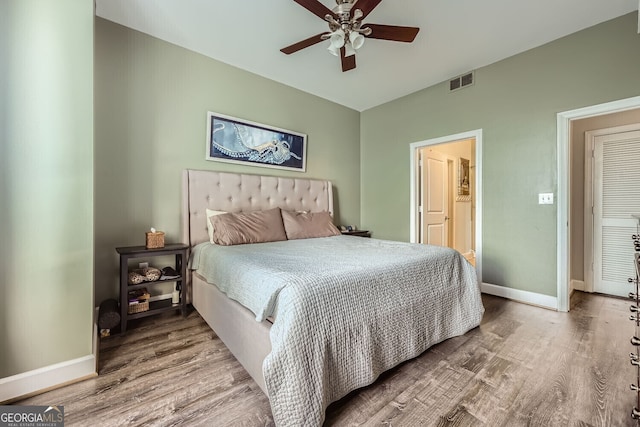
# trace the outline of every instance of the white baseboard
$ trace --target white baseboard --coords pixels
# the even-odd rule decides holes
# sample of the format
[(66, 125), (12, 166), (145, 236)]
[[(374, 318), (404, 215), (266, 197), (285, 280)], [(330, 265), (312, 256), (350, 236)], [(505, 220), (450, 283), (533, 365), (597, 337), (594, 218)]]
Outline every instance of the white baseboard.
[(585, 292), (585, 285), (584, 281), (577, 280), (571, 279), (570, 282), (570, 291), (576, 290)]
[(5, 402), (13, 400), (20, 397), (25, 397), (43, 391), (88, 378), (96, 375), (96, 359), (94, 355), (88, 355), (82, 357), (37, 369), (0, 379), (0, 402)]
[(481, 291), (487, 294), (501, 297), (528, 304), (534, 305), (554, 310), (558, 309), (557, 300), (558, 298), (542, 294), (495, 285), (487, 283), (481, 283)]
[[(99, 338), (97, 322), (99, 307), (94, 307), (94, 322), (92, 342), (92, 347), (93, 354), (26, 372), (0, 379), (0, 404), (20, 398), (36, 394), (51, 389), (92, 377), (97, 376), (97, 362), (99, 351)], [(152, 296), (149, 301), (171, 298), (171, 294)]]
[(8, 377), (0, 379), (0, 404), (33, 395), (92, 377), (97, 376), (97, 361), (99, 350), (99, 336), (97, 328), (98, 308), (97, 306), (94, 311), (94, 322), (92, 342), (92, 348), (93, 354), (26, 372)]

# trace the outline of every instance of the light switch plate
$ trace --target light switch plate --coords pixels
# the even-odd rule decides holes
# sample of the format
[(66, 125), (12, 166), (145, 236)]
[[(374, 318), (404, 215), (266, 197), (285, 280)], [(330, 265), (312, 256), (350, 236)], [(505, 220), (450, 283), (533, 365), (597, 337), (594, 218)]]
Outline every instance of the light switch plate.
[(553, 204), (554, 202), (554, 194), (552, 193), (539, 193), (539, 199), (538, 203), (541, 204)]

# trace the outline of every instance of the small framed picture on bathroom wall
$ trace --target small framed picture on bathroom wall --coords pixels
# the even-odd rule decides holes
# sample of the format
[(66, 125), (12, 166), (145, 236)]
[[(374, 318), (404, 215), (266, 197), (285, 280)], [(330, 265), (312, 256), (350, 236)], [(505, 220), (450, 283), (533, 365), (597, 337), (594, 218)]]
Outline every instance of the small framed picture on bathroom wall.
[(471, 162), (467, 159), (459, 158), (458, 177), (458, 196), (470, 196), (470, 168), (469, 164)]

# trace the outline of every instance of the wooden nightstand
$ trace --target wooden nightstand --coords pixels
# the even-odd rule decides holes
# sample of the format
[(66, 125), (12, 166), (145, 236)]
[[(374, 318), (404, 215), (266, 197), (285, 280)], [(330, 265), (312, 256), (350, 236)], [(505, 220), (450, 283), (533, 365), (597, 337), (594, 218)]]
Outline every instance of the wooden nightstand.
[[(148, 249), (144, 246), (117, 247), (116, 250), (120, 256), (120, 305), (121, 319), (120, 332), (125, 333), (128, 320), (149, 316), (172, 310), (181, 310), (183, 316), (187, 316), (186, 292), (186, 288), (184, 280), (186, 276), (186, 260), (188, 245), (182, 244), (168, 244), (162, 248), (152, 249)], [(175, 264), (174, 269), (179, 275), (179, 277), (171, 279), (151, 281), (147, 281), (137, 284), (128, 284), (129, 260), (133, 258), (148, 258), (167, 255), (175, 255)], [(128, 297), (128, 292), (145, 288), (149, 288), (158, 284), (169, 282), (175, 282), (180, 289), (180, 303), (173, 304), (171, 298), (154, 301), (149, 303), (149, 309), (146, 311), (128, 314), (128, 308), (129, 304)]]
[(367, 230), (354, 230), (350, 231), (341, 231), (342, 234), (345, 235), (363, 237), (371, 237), (371, 233)]

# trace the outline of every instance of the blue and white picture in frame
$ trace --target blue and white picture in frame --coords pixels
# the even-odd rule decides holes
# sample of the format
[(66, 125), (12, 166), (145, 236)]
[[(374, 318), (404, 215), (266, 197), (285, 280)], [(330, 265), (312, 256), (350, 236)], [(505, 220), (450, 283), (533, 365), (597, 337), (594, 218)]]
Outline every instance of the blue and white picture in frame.
[(306, 168), (306, 147), (307, 135), (232, 117), (208, 111), (207, 130), (207, 160), (237, 163), (248, 165), (294, 170), (304, 172)]

